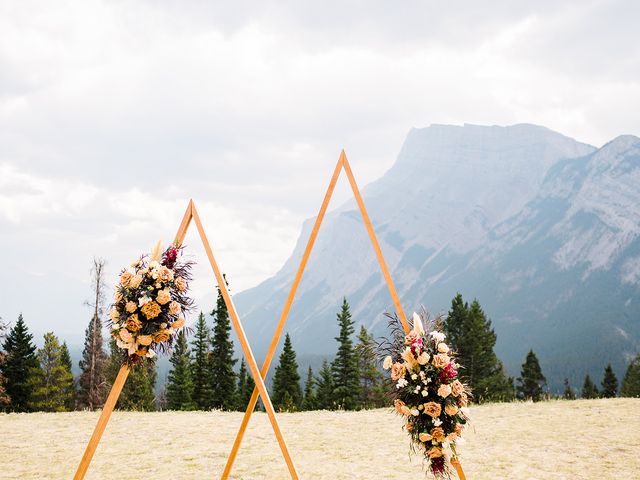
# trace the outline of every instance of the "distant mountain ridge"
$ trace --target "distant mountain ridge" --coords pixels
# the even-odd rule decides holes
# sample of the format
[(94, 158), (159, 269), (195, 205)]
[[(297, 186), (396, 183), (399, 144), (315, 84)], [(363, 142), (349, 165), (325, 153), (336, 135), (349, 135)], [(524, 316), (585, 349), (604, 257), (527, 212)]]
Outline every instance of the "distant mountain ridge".
[[(492, 320), (498, 336), (497, 350), (512, 375), (516, 375), (528, 349), (536, 350), (552, 387), (558, 387), (566, 375), (575, 385), (588, 371), (598, 379), (605, 364), (611, 361), (620, 374), (627, 356), (637, 351), (640, 341), (640, 138), (624, 135), (598, 149), (539, 126), (523, 124), (505, 127), (435, 125), (410, 131), (395, 164), (384, 176), (362, 189), (364, 198), (405, 309), (409, 313), (423, 305), (431, 312), (447, 311), (451, 298), (459, 291), (468, 300), (477, 297)], [(343, 295), (349, 300), (356, 321), (384, 336), (387, 324), (382, 314), (393, 307), (353, 200), (327, 214), (287, 325), (296, 349), (304, 355), (332, 354), (335, 348), (335, 314)], [(313, 222), (307, 219), (292, 256), (274, 277), (234, 297), (255, 352), (262, 357), (275, 326)]]

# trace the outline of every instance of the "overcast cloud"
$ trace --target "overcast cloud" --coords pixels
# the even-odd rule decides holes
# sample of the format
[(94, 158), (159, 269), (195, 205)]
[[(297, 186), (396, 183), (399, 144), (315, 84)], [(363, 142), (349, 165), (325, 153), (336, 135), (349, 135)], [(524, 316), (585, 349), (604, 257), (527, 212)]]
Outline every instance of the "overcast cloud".
[[(81, 337), (90, 313), (82, 302), (90, 296), (88, 271), (93, 255), (107, 258), (110, 284), (119, 268), (159, 239), (171, 240), (189, 198), (195, 199), (221, 265), (236, 292), (252, 286), (276, 272), (293, 248), (303, 219), (315, 214), (340, 149), (345, 148), (361, 186), (383, 174), (392, 164), (408, 129), (436, 123), (511, 124), (521, 122), (540, 124), (597, 146), (622, 133), (640, 134), (640, 6), (634, 1), (514, 2), (338, 1), (134, 2), (115, 1), (37, 2), (0, 0), (0, 243), (5, 274), (0, 277), (0, 317), (13, 321), (21, 311), (38, 336), (49, 329), (67, 338)], [(195, 295), (201, 299), (212, 285), (205, 265), (200, 263)], [(202, 261), (201, 250), (192, 231), (187, 241)], [(336, 201), (348, 198), (344, 185)]]

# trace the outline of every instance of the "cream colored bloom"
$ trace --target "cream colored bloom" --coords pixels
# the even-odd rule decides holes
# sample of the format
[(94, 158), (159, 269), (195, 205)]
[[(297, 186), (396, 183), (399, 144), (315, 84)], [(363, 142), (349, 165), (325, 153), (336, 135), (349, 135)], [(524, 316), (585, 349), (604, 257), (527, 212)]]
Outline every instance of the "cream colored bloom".
[(122, 275), (120, 277), (120, 284), (124, 286), (128, 286), (130, 281), (133, 276), (132, 272), (126, 271), (122, 273)]
[(395, 381), (400, 379), (404, 377), (406, 370), (405, 366), (402, 364), (396, 362), (392, 365), (391, 370), (391, 378)]
[(412, 352), (410, 347), (407, 347), (402, 353), (401, 357), (404, 359), (409, 369), (414, 369), (418, 364), (417, 360)]
[(442, 384), (438, 389), (437, 394), (441, 397), (445, 398), (451, 394), (451, 386), (447, 384)]
[(116, 308), (115, 307), (110, 310), (110, 316), (111, 320), (116, 321), (118, 321), (120, 317), (118, 312)]
[(180, 291), (184, 291), (188, 288), (186, 280), (182, 277), (176, 277), (175, 280), (175, 284), (176, 288)]
[(383, 362), (383, 369), (388, 370), (390, 369), (393, 363), (393, 360), (391, 356), (389, 355), (387, 356), (386, 356)]
[(418, 364), (422, 365), (426, 365), (429, 361), (430, 359), (430, 355), (425, 351), (423, 351), (419, 356), (417, 360)]
[(425, 333), (421, 318), (418, 314), (414, 312), (412, 318), (413, 326), (413, 330), (417, 335), (421, 336)]
[(443, 342), (445, 338), (445, 334), (434, 330), (434, 331), (431, 332), (430, 335), (434, 340), (436, 342)]
[(433, 356), (432, 362), (433, 366), (437, 368), (444, 368), (450, 361), (450, 357), (445, 354), (441, 353)]
[(449, 352), (449, 348), (447, 344), (443, 343), (439, 343), (437, 347), (439, 353), (441, 353), (445, 354)]

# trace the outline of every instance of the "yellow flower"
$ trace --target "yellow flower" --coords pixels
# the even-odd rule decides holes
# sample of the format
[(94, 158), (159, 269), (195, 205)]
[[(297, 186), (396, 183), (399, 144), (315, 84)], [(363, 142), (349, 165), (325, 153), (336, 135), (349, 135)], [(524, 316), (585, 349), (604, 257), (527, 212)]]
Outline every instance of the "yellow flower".
[(432, 417), (432, 418), (436, 418), (440, 416), (442, 410), (440, 404), (435, 402), (429, 402), (424, 404), (424, 413)]
[(138, 314), (134, 314), (130, 316), (129, 316), (125, 323), (126, 328), (131, 332), (135, 332), (141, 329), (142, 328), (142, 324), (138, 318)]
[(170, 333), (166, 330), (161, 330), (153, 335), (153, 340), (157, 343), (165, 342), (166, 341), (170, 338)]
[(137, 305), (135, 302), (129, 301), (126, 304), (125, 308), (128, 313), (132, 313), (136, 311), (137, 307)]
[(450, 416), (455, 416), (458, 412), (458, 408), (456, 405), (452, 404), (447, 404), (445, 408), (445, 413)]
[(167, 304), (171, 299), (171, 297), (170, 293), (168, 289), (164, 289), (159, 291), (157, 295), (156, 300), (158, 304), (163, 305)]
[(157, 317), (161, 313), (161, 309), (159, 305), (154, 301), (149, 301), (142, 306), (141, 311), (145, 315), (147, 319), (152, 319)]

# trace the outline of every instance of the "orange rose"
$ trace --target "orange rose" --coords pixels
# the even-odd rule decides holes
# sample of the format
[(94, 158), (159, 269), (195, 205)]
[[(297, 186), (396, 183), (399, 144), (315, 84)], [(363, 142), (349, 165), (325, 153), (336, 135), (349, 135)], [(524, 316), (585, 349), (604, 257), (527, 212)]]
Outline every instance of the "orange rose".
[(449, 352), (449, 347), (444, 343), (439, 343), (437, 347), (437, 349), (439, 353), (443, 353), (445, 354)]
[(417, 332), (412, 330), (410, 333), (405, 336), (405, 345), (410, 345), (411, 343), (419, 338), (419, 336)]
[(170, 338), (170, 333), (166, 330), (161, 330), (153, 335), (153, 339), (156, 343), (160, 343), (166, 341)]
[(169, 304), (169, 313), (173, 315), (177, 315), (180, 313), (181, 309), (179, 302), (173, 301)]
[(428, 457), (432, 459), (437, 458), (439, 458), (443, 456), (443, 452), (441, 448), (437, 447), (433, 447), (426, 452), (426, 453)]
[(456, 405), (452, 404), (447, 404), (445, 408), (445, 413), (450, 416), (455, 416), (458, 412), (458, 408)]
[(458, 396), (464, 392), (464, 386), (460, 381), (456, 380), (453, 381), (451, 385), (452, 393), (452, 395), (457, 397)]
[(450, 385), (446, 384), (442, 384), (438, 389), (437, 394), (441, 397), (445, 398), (450, 395), (452, 390)]
[(121, 275), (120, 280), (121, 285), (126, 286), (128, 286), (130, 281), (133, 276), (134, 275), (130, 272), (126, 271)]
[(437, 368), (444, 368), (450, 361), (450, 359), (448, 355), (441, 353), (437, 355), (434, 355), (432, 362), (433, 366)]
[(125, 323), (126, 328), (131, 332), (135, 332), (141, 329), (142, 328), (142, 324), (138, 318), (138, 314), (134, 314), (130, 316), (129, 316)]
[(140, 346), (138, 349), (135, 353), (136, 355), (140, 357), (144, 357), (147, 353), (148, 351), (148, 347)]
[(171, 295), (167, 289), (164, 289), (159, 291), (157, 295), (156, 300), (158, 304), (163, 305), (167, 304), (171, 299)]
[(404, 377), (405, 373), (406, 373), (406, 369), (404, 365), (399, 363), (394, 363), (391, 368), (391, 377), (393, 381), (396, 381)]
[(427, 442), (431, 441), (433, 437), (430, 434), (426, 433), (420, 433), (419, 436), (419, 440), (422, 442)]
[(436, 418), (440, 416), (442, 409), (441, 411), (441, 406), (439, 403), (433, 402), (429, 402), (424, 404), (424, 413), (432, 417), (432, 418)]
[(129, 281), (129, 287), (134, 289), (138, 287), (142, 281), (142, 277), (143, 276), (135, 274), (137, 275), (133, 275)]
[(157, 317), (161, 313), (161, 309), (159, 305), (154, 301), (149, 301), (142, 306), (141, 311), (145, 315), (147, 319), (152, 319)]
[(467, 406), (468, 402), (468, 398), (466, 394), (467, 393), (461, 393), (459, 397), (458, 398), (458, 404), (460, 407), (464, 407)]
[(137, 337), (137, 341), (140, 345), (145, 346), (149, 346), (152, 342), (152, 336), (148, 335), (141, 335)]
[(185, 323), (185, 319), (181, 317), (182, 318), (180, 318), (171, 324), (171, 328), (176, 329), (183, 327)]
[(162, 266), (158, 271), (158, 280), (165, 282), (169, 281), (173, 279), (173, 272), (165, 266)]
[(430, 432), (433, 439), (440, 443), (442, 443), (445, 439), (445, 435), (444, 431), (442, 427), (435, 427)]
[(176, 277), (175, 280), (175, 284), (176, 288), (180, 291), (184, 291), (186, 290), (188, 286), (186, 280), (182, 277)]
[(408, 422), (405, 424), (405, 428), (408, 432), (412, 432), (414, 428), (412, 424)]
[(115, 307), (110, 310), (110, 316), (111, 320), (116, 321), (118, 321), (120, 316), (116, 308)]
[(125, 306), (125, 308), (128, 313), (132, 313), (136, 311), (137, 307), (137, 305), (136, 303), (132, 301), (128, 301)]
[(119, 336), (122, 341), (126, 343), (131, 343), (133, 339), (133, 337), (129, 331), (125, 329), (121, 329), (119, 332)]

